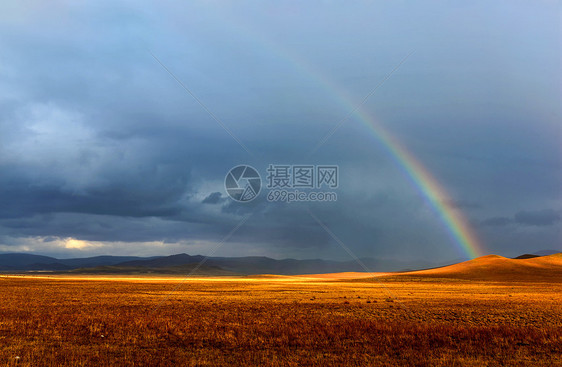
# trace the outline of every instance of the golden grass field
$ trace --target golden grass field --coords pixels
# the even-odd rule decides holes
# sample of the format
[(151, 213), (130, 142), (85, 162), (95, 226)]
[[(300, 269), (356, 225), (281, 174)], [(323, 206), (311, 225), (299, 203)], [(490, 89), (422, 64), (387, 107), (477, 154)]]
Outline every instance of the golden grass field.
[[(325, 366), (332, 365), (371, 366), (403, 365), (412, 366), (562, 366), (562, 279), (549, 276), (525, 279), (492, 281), (488, 280), (455, 279), (441, 268), (422, 275), (418, 272), (372, 278), (353, 279), (366, 274), (344, 274), (309, 276), (261, 276), (250, 278), (210, 278), (188, 279), (171, 294), (181, 280), (177, 278), (122, 277), (0, 276), (0, 366), (171, 366), (259, 365), (274, 366)], [(456, 269), (458, 274), (468, 274), (466, 269)]]

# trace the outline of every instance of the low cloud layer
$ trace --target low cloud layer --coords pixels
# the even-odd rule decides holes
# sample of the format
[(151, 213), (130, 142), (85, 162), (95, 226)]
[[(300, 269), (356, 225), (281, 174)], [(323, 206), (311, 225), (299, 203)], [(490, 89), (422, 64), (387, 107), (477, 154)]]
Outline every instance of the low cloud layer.
[(481, 222), (481, 225), (486, 226), (504, 226), (512, 224), (514, 225), (531, 226), (553, 226), (560, 222), (561, 218), (560, 212), (550, 209), (544, 209), (546, 210), (534, 211), (521, 211), (516, 213), (512, 218), (506, 217), (494, 217), (486, 219)]
[(557, 224), (561, 218), (560, 213), (554, 210), (550, 210), (546, 210), (536, 211), (522, 211), (515, 214), (514, 219), (516, 223), (525, 225), (540, 226), (551, 226)]

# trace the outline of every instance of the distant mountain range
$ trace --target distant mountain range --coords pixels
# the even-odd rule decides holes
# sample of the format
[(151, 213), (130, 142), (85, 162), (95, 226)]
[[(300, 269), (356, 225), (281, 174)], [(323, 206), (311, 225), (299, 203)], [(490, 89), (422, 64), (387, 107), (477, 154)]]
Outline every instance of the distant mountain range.
[(102, 256), (83, 258), (59, 259), (53, 257), (38, 255), (23, 253), (9, 253), (7, 254), (0, 254), (0, 271), (35, 271), (39, 270), (48, 271), (72, 270), (77, 268), (115, 265), (123, 262), (141, 259), (153, 259), (151, 258), (146, 258), (130, 256)]
[[(44, 271), (82, 273), (166, 273), (176, 273), (181, 267), (185, 269), (200, 263), (205, 257), (201, 255), (180, 254), (168, 256), (145, 257), (123, 256), (101, 256), (84, 258), (60, 259), (52, 257), (22, 253), (0, 254), (0, 272), (7, 272)], [(356, 261), (337, 261), (317, 259), (305, 260), (288, 259), (278, 260), (266, 257), (249, 256), (247, 257), (210, 257), (203, 265), (198, 268), (201, 273), (237, 274), (241, 275), (272, 274), (289, 275), (340, 272), (361, 272), (365, 271)], [(405, 262), (393, 260), (382, 260), (370, 258), (362, 258), (362, 263), (371, 271), (389, 271), (417, 269), (449, 264), (439, 264), (421, 261), (413, 262)]]
[[(205, 257), (201, 255), (180, 254), (168, 256), (142, 257), (128, 256), (101, 256), (82, 258), (62, 259), (46, 256), (21, 253), (0, 254), (0, 271), (6, 273), (15, 272), (41, 271), (98, 274), (140, 274), (145, 273), (176, 274), (189, 273), (196, 269), (195, 274), (212, 275), (245, 275), (268, 274), (289, 275), (352, 272), (362, 272), (366, 271), (355, 261), (339, 261), (316, 259), (305, 260), (287, 259), (278, 260), (266, 257), (251, 256), (245, 257), (209, 257), (204, 264), (198, 266)], [(440, 263), (433, 263), (421, 261), (409, 262), (393, 260), (384, 260), (369, 258), (364, 258), (360, 260), (371, 272), (382, 272), (432, 268), (452, 264), (456, 262)], [(525, 258), (548, 255), (558, 252), (553, 250), (546, 250), (531, 254), (525, 254)]]
[(543, 250), (535, 252), (531, 253), (534, 255), (541, 256), (547, 256), (555, 254), (562, 252), (562, 251), (558, 250)]

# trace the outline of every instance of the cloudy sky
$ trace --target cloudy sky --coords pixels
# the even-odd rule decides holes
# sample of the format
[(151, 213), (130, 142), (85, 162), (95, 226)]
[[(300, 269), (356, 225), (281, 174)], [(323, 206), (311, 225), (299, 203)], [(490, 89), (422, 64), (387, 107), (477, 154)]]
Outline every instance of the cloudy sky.
[[(275, 257), (350, 259), (326, 228), (359, 257), (447, 260), (465, 257), (437, 214), (370, 128), (354, 114), (317, 150), (310, 151), (377, 87), (360, 108), (402, 144), (451, 196), (444, 206), (464, 216), (486, 252), (510, 256), (545, 249), (561, 249), (562, 183), (562, 69), (561, 5), (558, 1), (432, 2), (257, 1), (253, 2), (200, 1), (186, 4), (164, 1), (149, 5), (120, 1), (63, 2), (21, 1), (0, 4), (0, 252), (29, 252), (65, 257), (105, 254), (158, 255), (181, 253), (233, 256), (260, 255)], [(279, 203), (266, 201), (265, 189), (249, 203), (236, 203), (226, 193), (223, 179), (232, 166), (249, 163), (265, 178), (268, 164), (323, 164), (340, 166), (336, 202)], [(310, 216), (309, 211), (326, 225), (324, 229)]]

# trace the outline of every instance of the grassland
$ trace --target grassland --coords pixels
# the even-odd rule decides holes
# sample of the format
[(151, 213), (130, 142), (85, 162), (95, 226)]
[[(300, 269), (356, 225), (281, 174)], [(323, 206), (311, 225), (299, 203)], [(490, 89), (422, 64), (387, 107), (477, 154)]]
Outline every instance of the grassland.
[(562, 365), (562, 283), (491, 282), (413, 277), (389, 277), (380, 282), (367, 279), (357, 281), (300, 277), (273, 277), (206, 279), (190, 279), (170, 295), (179, 280), (171, 278), (45, 278), (27, 277), (0, 277), (0, 366), (112, 366), (229, 365), (312, 366), (345, 365), (481, 366)]

